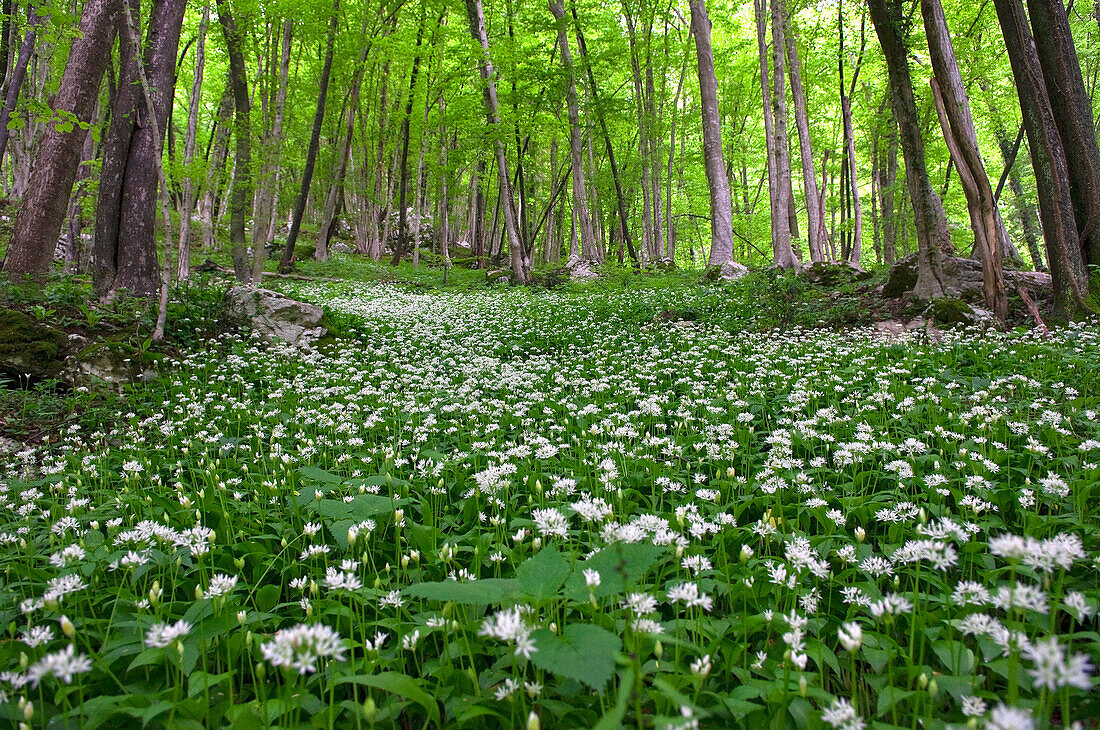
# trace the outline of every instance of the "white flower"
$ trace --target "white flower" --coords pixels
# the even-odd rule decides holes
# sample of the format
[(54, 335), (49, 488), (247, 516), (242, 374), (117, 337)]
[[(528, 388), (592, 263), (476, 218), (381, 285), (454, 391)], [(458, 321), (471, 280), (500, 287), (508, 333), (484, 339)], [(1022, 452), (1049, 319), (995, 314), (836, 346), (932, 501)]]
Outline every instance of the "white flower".
[(1076, 653), (1068, 656), (1065, 650), (1059, 643), (1057, 636), (1051, 636), (1046, 639), (1033, 642), (1023, 650), (1024, 656), (1036, 664), (1029, 672), (1036, 686), (1056, 692), (1063, 687), (1073, 687), (1088, 691), (1091, 687), (1089, 676), (1092, 667), (1086, 654)]
[(567, 537), (568, 527), (568, 520), (565, 515), (555, 508), (547, 508), (533, 510), (532, 518), (540, 535), (548, 537), (553, 536)]
[(584, 569), (583, 573), (586, 584), (590, 589), (601, 585), (601, 577), (599, 571), (592, 569)]
[(215, 574), (211, 579), (205, 595), (209, 598), (214, 598), (226, 595), (233, 591), (238, 581), (238, 577), (224, 574)]
[(274, 666), (294, 670), (299, 674), (315, 673), (321, 660), (344, 661), (343, 648), (340, 636), (336, 631), (322, 624), (309, 625), (301, 624), (294, 627), (279, 630), (271, 641), (262, 646), (263, 657)]
[(186, 621), (180, 620), (173, 624), (163, 623), (155, 624), (149, 628), (146, 634), (145, 643), (148, 648), (166, 648), (179, 639), (189, 634), (192, 629), (192, 625)]
[(845, 650), (849, 652), (854, 652), (859, 650), (862, 644), (862, 630), (860, 624), (854, 621), (845, 623), (837, 629), (838, 639)]
[(28, 669), (27, 678), (32, 686), (36, 686), (42, 679), (48, 676), (54, 676), (66, 684), (71, 684), (73, 675), (90, 671), (92, 667), (92, 661), (85, 655), (75, 653), (74, 647), (71, 643), (66, 649), (46, 655)]
[(986, 730), (1034, 730), (1034, 721), (1029, 710), (1010, 707), (999, 703), (992, 711), (986, 723)]
[(865, 727), (865, 723), (847, 698), (837, 698), (830, 707), (822, 712), (822, 720), (834, 728), (840, 728), (844, 730), (861, 730)]

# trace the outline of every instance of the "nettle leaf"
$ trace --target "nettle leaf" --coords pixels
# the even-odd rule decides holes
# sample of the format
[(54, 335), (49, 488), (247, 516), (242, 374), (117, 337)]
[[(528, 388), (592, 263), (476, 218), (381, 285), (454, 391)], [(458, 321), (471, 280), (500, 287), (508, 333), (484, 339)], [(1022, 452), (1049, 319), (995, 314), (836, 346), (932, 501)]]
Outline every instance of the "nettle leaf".
[(588, 624), (568, 624), (559, 636), (542, 628), (531, 635), (538, 650), (532, 656), (532, 662), (537, 666), (558, 676), (577, 680), (596, 690), (602, 690), (614, 673), (616, 655), (622, 650), (621, 638), (602, 628)]
[(570, 574), (571, 568), (569, 560), (554, 548), (546, 547), (522, 564), (516, 569), (516, 582), (521, 590), (537, 600), (554, 596)]
[(516, 581), (508, 579), (483, 579), (474, 581), (462, 582), (450, 580), (415, 584), (402, 590), (402, 594), (409, 597), (471, 605), (486, 605), (500, 602), (506, 598), (515, 594), (518, 587)]

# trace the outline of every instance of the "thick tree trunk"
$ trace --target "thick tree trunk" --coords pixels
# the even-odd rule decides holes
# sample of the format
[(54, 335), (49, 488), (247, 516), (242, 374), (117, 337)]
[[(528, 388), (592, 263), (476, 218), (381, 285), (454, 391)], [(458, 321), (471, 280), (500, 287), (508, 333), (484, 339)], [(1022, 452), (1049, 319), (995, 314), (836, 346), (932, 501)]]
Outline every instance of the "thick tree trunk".
[(786, 49), (788, 64), (788, 71), (795, 110), (795, 120), (798, 133), (803, 180), (803, 186), (807, 215), (808, 244), (811, 260), (817, 262), (825, 260), (824, 227), (817, 204), (818, 190), (805, 95), (801, 74), (801, 67), (798, 55), (796, 34), (784, 14)]
[(1007, 236), (981, 156), (968, 98), (958, 66), (943, 10), (939, 0), (920, 0), (934, 75), (932, 82), (933, 94), (942, 129), (966, 195), (971, 224), (983, 269), (983, 292), (986, 305), (1003, 325), (1007, 316), (1007, 302), (1002, 264), (1002, 256)]
[(182, 202), (180, 235), (178, 243), (177, 279), (184, 282), (190, 278), (190, 240), (192, 221), (196, 200), (195, 188), (191, 171), (195, 154), (198, 118), (205, 64), (205, 43), (210, 13), (209, 4), (203, 6), (197, 40), (194, 76), (189, 105), (188, 123), (184, 146), (184, 164), (186, 172), (182, 177)]
[[(86, 130), (77, 125), (67, 128), (49, 124), (39, 147), (31, 182), (15, 220), (12, 237), (2, 269), (10, 276), (30, 275), (43, 278), (48, 269), (54, 253), (76, 176)], [(54, 100), (54, 108), (83, 124), (89, 124), (92, 119), (104, 71), (109, 61), (121, 0), (87, 0), (83, 8), (77, 37), (73, 40), (58, 92)]]
[(509, 169), (503, 140), (498, 133), (499, 125), (497, 91), (489, 49), (481, 0), (465, 0), (471, 36), (481, 47), (479, 67), (483, 85), (483, 101), (488, 125), (493, 142), (500, 181), (500, 189), (507, 240), (511, 259), (513, 280), (517, 283), (526, 284), (531, 280), (530, 271), (517, 224)]
[(234, 132), (236, 139), (236, 161), (230, 201), (230, 223), (231, 253), (235, 275), (239, 282), (248, 283), (251, 275), (247, 253), (246, 220), (249, 216), (248, 206), (252, 196), (250, 99), (247, 83), (247, 74), (243, 53), (243, 39), (228, 6), (228, 0), (216, 0), (217, 11), (228, 51), (230, 84), (234, 102)]
[(868, 0), (870, 14), (886, 59), (894, 115), (899, 127), (899, 138), (906, 167), (906, 180), (914, 212), (914, 219), (918, 242), (918, 276), (914, 291), (915, 296), (925, 300), (945, 295), (942, 268), (942, 250), (951, 246), (942, 202), (932, 188), (928, 175), (918, 113), (910, 76), (907, 44), (908, 26), (899, 0)]
[(1033, 39), (1027, 25), (1027, 20), (1021, 0), (994, 0), (1016, 85), (1036, 177), (1039, 202), (1050, 271), (1053, 281), (1056, 316), (1072, 318), (1087, 312), (1086, 297), (1088, 286), (1088, 276), (1074, 212), (1066, 153), (1059, 134)]
[(298, 199), (296, 203), (287, 240), (279, 266), (280, 273), (288, 273), (293, 269), (294, 251), (308, 199), (319, 146), (333, 59), (336, 32), (339, 24), (339, 0), (333, 0), (333, 7), (326, 39), (326, 51), (318, 91), (318, 99)]
[(597, 246), (587, 199), (587, 189), (583, 163), (584, 144), (583, 129), (581, 128), (572, 56), (569, 46), (565, 23), (564, 3), (560, 0), (550, 0), (549, 7), (557, 23), (557, 36), (563, 64), (569, 77), (566, 98), (570, 127), (570, 145), (573, 205), (577, 218), (577, 226), (580, 243), (580, 254), (583, 259), (591, 261), (600, 261), (600, 252)]
[(272, 129), (265, 145), (266, 159), (260, 177), (260, 189), (256, 204), (255, 224), (252, 233), (252, 264), (250, 278), (253, 285), (258, 286), (262, 283), (264, 259), (274, 234), (273, 227), (280, 169), (284, 140), (284, 124), (293, 29), (293, 21), (287, 18), (283, 24), (280, 47), (279, 79), (273, 113)]
[(776, 185), (775, 214), (773, 218), (773, 264), (782, 269), (797, 269), (799, 265), (792, 248), (792, 228), (791, 224), (793, 201), (789, 144), (787, 128), (787, 115), (785, 81), (785, 41), (783, 35), (783, 19), (785, 12), (782, 0), (771, 0), (773, 84), (772, 99)]
[(1080, 243), (1087, 265), (1100, 265), (1100, 154), (1094, 122), (1092, 105), (1085, 88), (1082, 73), (1067, 16), (1067, 11), (1061, 0), (1027, 0), (1037, 53), (1048, 92), (1054, 119), (1066, 155), (1071, 195)]
[(711, 45), (711, 25), (704, 0), (691, 0), (690, 5), (692, 31), (695, 39), (703, 129), (703, 143), (704, 163), (710, 199), (712, 237), (708, 265), (719, 266), (733, 260), (732, 202), (723, 155), (720, 115), (717, 96), (717, 84), (713, 64), (713, 53)]

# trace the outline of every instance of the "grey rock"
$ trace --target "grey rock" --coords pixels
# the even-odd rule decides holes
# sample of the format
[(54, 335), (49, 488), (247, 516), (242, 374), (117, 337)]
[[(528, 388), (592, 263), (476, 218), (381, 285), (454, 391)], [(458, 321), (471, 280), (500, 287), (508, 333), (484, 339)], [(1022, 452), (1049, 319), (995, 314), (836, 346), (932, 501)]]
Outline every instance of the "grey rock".
[(708, 267), (704, 275), (704, 280), (713, 282), (720, 281), (730, 281), (739, 279), (750, 273), (748, 268), (734, 261), (729, 261), (720, 265)]
[(867, 279), (872, 275), (863, 269), (847, 261), (839, 261), (837, 262), (815, 262), (803, 268), (800, 273), (811, 283), (823, 287), (833, 287)]
[(341, 254), (346, 255), (355, 253), (355, 249), (347, 244), (341, 243), (336, 243), (329, 247), (329, 252), (332, 254)]
[(225, 302), (225, 314), (229, 320), (250, 329), (262, 339), (269, 341), (277, 339), (292, 345), (308, 349), (316, 340), (329, 332), (323, 321), (323, 309), (316, 305), (292, 299), (274, 291), (254, 287), (238, 286), (227, 291)]
[[(945, 255), (943, 259), (944, 284), (947, 295), (975, 301), (982, 298), (982, 282), (983, 278), (981, 264), (978, 260), (962, 257)], [(883, 296), (894, 298), (901, 297), (912, 291), (917, 281), (917, 255), (913, 254), (897, 262), (891, 269), (887, 280), (882, 289)], [(1005, 269), (1004, 273), (1006, 289), (1010, 292), (1015, 290), (1018, 286), (1024, 286), (1043, 298), (1052, 291), (1052, 283), (1049, 273)]]
[(599, 274), (594, 267), (594, 262), (574, 256), (569, 259), (564, 267), (570, 278), (580, 280), (588, 280), (598, 278)]

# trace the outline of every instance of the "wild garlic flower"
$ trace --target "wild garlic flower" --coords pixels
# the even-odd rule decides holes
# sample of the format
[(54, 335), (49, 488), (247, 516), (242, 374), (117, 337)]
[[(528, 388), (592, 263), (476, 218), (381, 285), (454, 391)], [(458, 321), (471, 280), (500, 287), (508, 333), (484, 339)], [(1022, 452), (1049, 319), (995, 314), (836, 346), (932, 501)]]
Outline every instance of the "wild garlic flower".
[(324, 624), (300, 624), (293, 627), (279, 630), (272, 639), (261, 647), (264, 658), (274, 666), (295, 671), (299, 674), (317, 673), (322, 660), (343, 661), (345, 651), (339, 633)]

